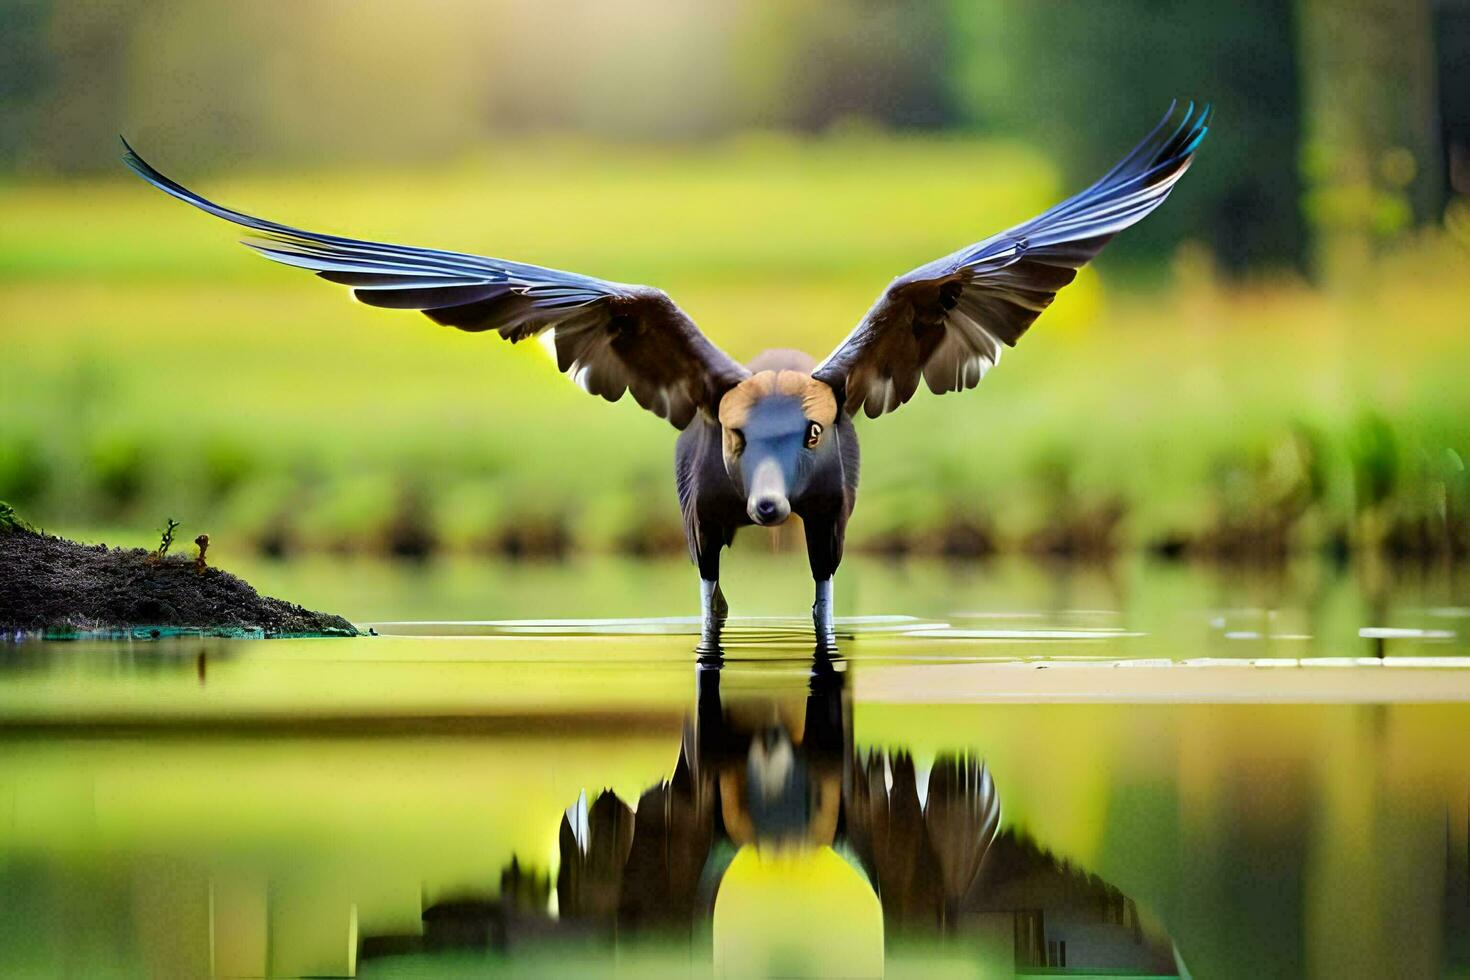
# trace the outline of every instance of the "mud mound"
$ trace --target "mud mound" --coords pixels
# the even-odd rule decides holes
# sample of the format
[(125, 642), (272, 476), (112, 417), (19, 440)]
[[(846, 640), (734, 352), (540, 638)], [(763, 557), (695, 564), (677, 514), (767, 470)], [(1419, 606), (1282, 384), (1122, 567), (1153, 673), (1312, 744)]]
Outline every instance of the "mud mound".
[(300, 635), (357, 635), (357, 630), (346, 619), (263, 596), (242, 579), (216, 568), (197, 569), (194, 560), (182, 557), (157, 558), (149, 551), (80, 544), (11, 524), (0, 524), (0, 632), (32, 631), (77, 632), (153, 627), (227, 633), (262, 632), (267, 636)]

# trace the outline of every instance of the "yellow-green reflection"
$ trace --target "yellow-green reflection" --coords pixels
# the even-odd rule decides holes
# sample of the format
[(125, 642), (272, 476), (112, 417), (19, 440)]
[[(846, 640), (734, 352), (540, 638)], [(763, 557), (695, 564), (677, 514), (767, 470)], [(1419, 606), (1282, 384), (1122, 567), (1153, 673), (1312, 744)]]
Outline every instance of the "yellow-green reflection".
[(864, 876), (828, 847), (763, 855), (754, 846), (746, 846), (734, 857), (721, 884), (713, 915), (713, 952), (715, 973), (732, 976), (880, 976), (883, 972), (883, 926), (880, 902)]
[[(1238, 607), (1204, 608), (1184, 630), (1133, 629), (1138, 612), (1069, 606), (969, 623), (985, 640), (878, 622), (849, 627), (838, 656), (816, 654), (784, 624), (736, 625), (720, 658), (695, 659), (691, 629), (672, 622), (456, 627), (345, 641), (30, 644), (4, 648), (0, 702), (0, 974), (106, 976), (600, 974), (614, 964), (623, 975), (803, 974), (961, 976), (1121, 970), (1124, 975), (1432, 975), (1470, 968), (1466, 757), (1470, 726), (1463, 667), (1113, 665), (1142, 641), (1196, 655)], [(1350, 624), (1351, 600), (1329, 615), (1284, 606), (1275, 622)], [(963, 595), (935, 592), (933, 611), (958, 608)], [(1432, 612), (1407, 602), (1402, 617)]]

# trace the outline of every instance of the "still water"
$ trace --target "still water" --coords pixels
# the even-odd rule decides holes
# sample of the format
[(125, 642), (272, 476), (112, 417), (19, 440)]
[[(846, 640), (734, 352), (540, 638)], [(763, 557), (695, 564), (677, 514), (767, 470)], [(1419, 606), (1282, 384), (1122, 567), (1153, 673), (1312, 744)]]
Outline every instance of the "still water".
[(1295, 568), (1266, 577), (1131, 564), (1106, 571), (853, 562), (838, 587), (839, 649), (816, 652), (799, 612), (809, 601), (798, 559), (748, 554), (730, 570), (734, 620), (719, 651), (696, 655), (689, 568), (676, 564), (394, 566), (320, 560), (243, 568), (262, 588), (371, 623), (380, 635), (354, 640), (119, 639), (0, 645), (0, 976), (878, 976), (1421, 977), (1470, 973), (1470, 601), (1455, 576)]

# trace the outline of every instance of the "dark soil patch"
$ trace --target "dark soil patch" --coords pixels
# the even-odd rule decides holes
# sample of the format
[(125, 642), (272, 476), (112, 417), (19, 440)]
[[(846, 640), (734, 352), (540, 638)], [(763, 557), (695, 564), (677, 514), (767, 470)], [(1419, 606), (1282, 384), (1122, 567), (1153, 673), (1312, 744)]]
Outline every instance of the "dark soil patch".
[(348, 620), (261, 595), (246, 582), (217, 568), (198, 569), (194, 560), (183, 557), (156, 558), (150, 551), (82, 544), (20, 528), (0, 526), (0, 633), (41, 631), (65, 633), (119, 630), (153, 627), (218, 633), (261, 632), (268, 636), (301, 635), (359, 635)]

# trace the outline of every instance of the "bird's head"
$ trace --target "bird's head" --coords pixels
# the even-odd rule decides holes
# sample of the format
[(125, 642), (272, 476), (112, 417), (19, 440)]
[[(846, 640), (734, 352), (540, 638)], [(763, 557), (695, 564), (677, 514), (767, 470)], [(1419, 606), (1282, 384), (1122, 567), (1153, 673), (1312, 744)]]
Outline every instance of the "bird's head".
[(789, 370), (756, 372), (725, 394), (719, 405), (725, 466), (731, 477), (747, 496), (747, 514), (758, 525), (773, 526), (783, 523), (791, 512), (790, 497), (800, 493), (820, 462), (836, 454), (835, 424), (838, 405), (831, 387), (803, 372)]

